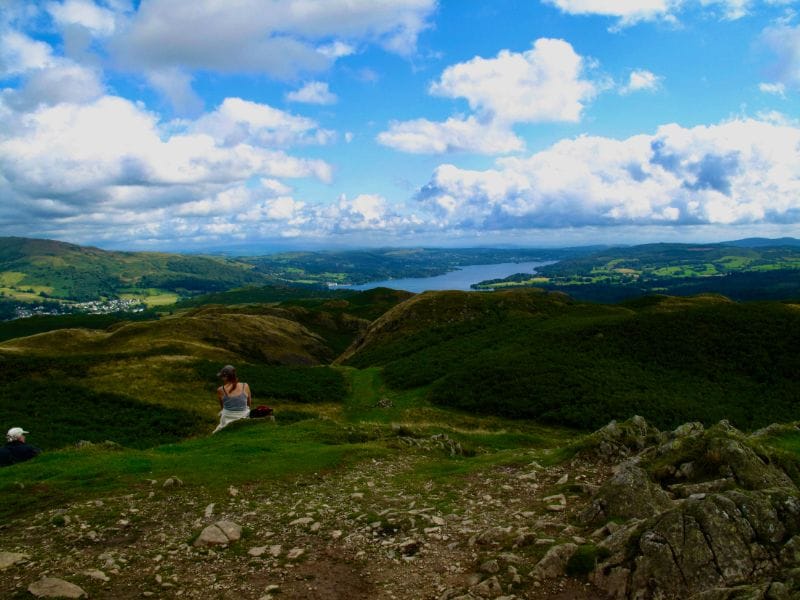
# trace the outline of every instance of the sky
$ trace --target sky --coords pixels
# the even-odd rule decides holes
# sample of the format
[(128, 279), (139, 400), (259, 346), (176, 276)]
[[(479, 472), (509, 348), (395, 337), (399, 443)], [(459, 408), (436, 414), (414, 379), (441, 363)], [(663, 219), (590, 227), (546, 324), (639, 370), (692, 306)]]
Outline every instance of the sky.
[(386, 246), (566, 246), (666, 241), (691, 242), (800, 235), (800, 0), (141, 0), (0, 0), (0, 235), (48, 238), (112, 249), (185, 251)]

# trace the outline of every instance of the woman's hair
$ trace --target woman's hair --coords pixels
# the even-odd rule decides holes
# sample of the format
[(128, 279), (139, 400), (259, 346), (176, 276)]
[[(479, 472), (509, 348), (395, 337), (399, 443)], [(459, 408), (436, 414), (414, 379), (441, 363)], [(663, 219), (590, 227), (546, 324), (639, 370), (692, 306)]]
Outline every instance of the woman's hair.
[(218, 376), (224, 379), (226, 383), (231, 383), (234, 388), (238, 384), (238, 380), (235, 369), (232, 365), (227, 365), (222, 368), (218, 374)]

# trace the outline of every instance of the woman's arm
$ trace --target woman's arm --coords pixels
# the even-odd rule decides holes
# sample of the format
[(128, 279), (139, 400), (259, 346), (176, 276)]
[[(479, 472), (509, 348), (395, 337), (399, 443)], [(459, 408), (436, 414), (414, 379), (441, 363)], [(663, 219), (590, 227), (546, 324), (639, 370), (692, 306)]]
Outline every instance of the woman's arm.
[(223, 390), (220, 386), (217, 390), (217, 395), (220, 407), (220, 409), (224, 409)]
[(248, 384), (245, 383), (244, 385), (247, 398), (247, 406), (249, 410), (252, 406), (252, 401), (251, 392)]

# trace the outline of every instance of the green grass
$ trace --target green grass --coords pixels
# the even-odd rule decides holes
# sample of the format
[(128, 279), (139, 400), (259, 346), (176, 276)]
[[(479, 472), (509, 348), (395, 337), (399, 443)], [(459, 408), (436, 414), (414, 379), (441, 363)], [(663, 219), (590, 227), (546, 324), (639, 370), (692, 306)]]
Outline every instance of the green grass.
[[(355, 366), (384, 365), (384, 377), (388, 390), (426, 389), (426, 400), (472, 413), (529, 419), (586, 429), (598, 428), (612, 419), (626, 419), (638, 413), (662, 428), (671, 428), (691, 419), (710, 424), (724, 418), (744, 429), (758, 428), (773, 422), (800, 419), (800, 406), (795, 402), (800, 390), (800, 356), (792, 349), (800, 346), (800, 312), (782, 304), (735, 304), (717, 296), (688, 299), (663, 298), (615, 307), (577, 304), (535, 305), (528, 310), (516, 310), (510, 296), (483, 295), (487, 306), (460, 322), (452, 322), (446, 303), (459, 304), (455, 295), (429, 296), (429, 313), (442, 315), (450, 323), (419, 330), (413, 322), (406, 330), (404, 320), (392, 325), (392, 334), (377, 337), (350, 360)], [(491, 304), (500, 300), (506, 303), (505, 313), (493, 313)], [(422, 309), (415, 305), (414, 321)]]
[(34, 460), (10, 468), (0, 469), (0, 493), (4, 500), (0, 508), (0, 521), (34, 510), (38, 511), (66, 503), (135, 488), (151, 487), (147, 479), (158, 479), (159, 486), (152, 489), (161, 491), (160, 485), (167, 477), (178, 476), (188, 487), (200, 487), (214, 493), (223, 492), (230, 485), (268, 485), (273, 482), (339, 468), (357, 461), (385, 455), (387, 450), (375, 442), (350, 441), (347, 433), (331, 421), (318, 420), (304, 420), (282, 428), (268, 422), (256, 421), (233, 424), (218, 434), (145, 450), (118, 450), (96, 447), (45, 453)]

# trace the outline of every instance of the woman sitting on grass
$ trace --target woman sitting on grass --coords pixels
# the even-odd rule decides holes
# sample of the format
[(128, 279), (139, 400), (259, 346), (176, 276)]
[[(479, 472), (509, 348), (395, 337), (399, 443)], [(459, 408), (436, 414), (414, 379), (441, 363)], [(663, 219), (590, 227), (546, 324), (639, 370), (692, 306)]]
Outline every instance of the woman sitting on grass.
[(217, 432), (232, 422), (239, 419), (248, 418), (252, 401), (249, 385), (238, 381), (235, 368), (230, 365), (225, 365), (217, 375), (223, 380), (223, 385), (216, 390), (220, 407), (220, 423), (212, 433)]

